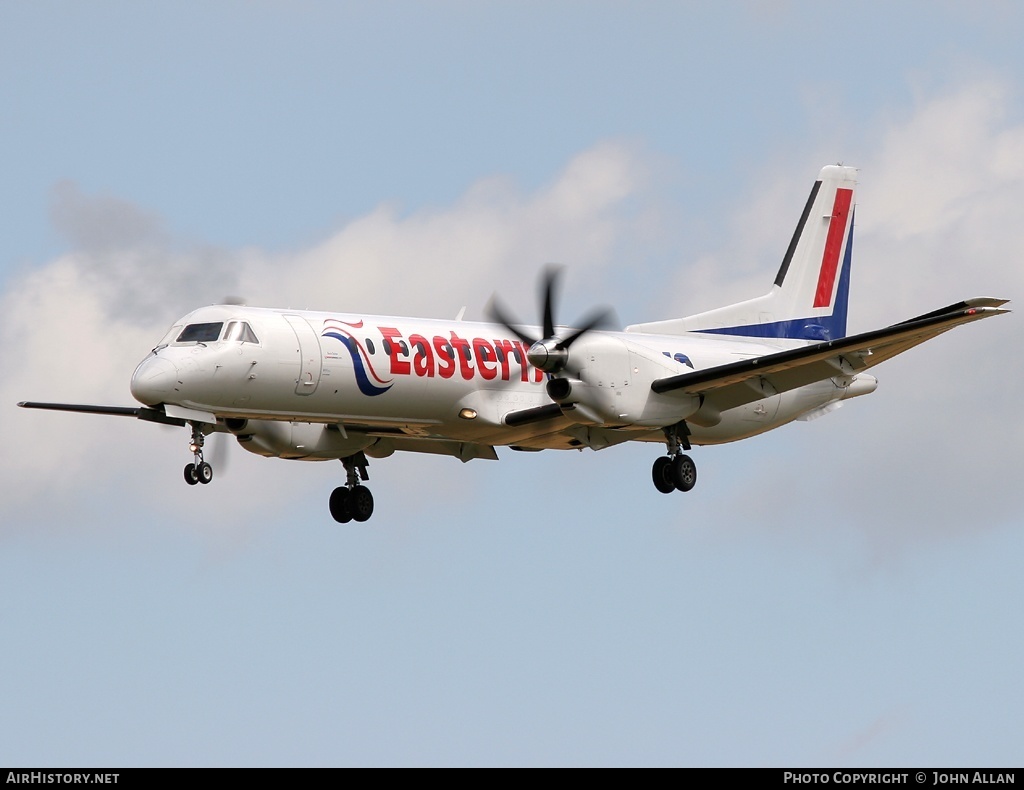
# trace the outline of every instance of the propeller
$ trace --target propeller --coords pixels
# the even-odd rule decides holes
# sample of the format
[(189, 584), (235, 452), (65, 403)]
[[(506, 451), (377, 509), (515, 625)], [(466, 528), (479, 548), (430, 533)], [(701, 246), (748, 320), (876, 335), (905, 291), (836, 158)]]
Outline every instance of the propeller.
[(231, 434), (218, 431), (212, 434), (209, 438), (211, 444), (210, 463), (218, 473), (222, 475), (226, 474), (229, 464), (231, 439), (235, 438)]
[(528, 345), (527, 360), (535, 367), (549, 374), (556, 375), (567, 367), (569, 360), (569, 349), (575, 341), (591, 330), (610, 323), (612, 312), (609, 308), (597, 308), (587, 313), (578, 327), (564, 337), (559, 337), (556, 333), (554, 314), (555, 293), (562, 270), (561, 266), (548, 266), (544, 272), (540, 287), (543, 337), (537, 338), (532, 337), (516, 326), (496, 297), (490, 301), (489, 314), (492, 320), (502, 325)]

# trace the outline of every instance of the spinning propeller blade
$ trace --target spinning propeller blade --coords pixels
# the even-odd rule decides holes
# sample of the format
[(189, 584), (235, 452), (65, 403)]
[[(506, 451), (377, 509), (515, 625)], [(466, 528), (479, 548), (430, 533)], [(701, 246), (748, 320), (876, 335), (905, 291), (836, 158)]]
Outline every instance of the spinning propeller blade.
[(609, 308), (599, 308), (590, 312), (580, 326), (563, 338), (556, 336), (555, 309), (556, 291), (562, 267), (548, 266), (543, 275), (540, 286), (543, 337), (539, 339), (533, 338), (514, 325), (496, 298), (492, 299), (488, 311), (492, 320), (502, 325), (530, 346), (526, 356), (532, 365), (554, 376), (565, 369), (569, 362), (568, 349), (580, 337), (596, 328), (609, 324), (612, 314)]

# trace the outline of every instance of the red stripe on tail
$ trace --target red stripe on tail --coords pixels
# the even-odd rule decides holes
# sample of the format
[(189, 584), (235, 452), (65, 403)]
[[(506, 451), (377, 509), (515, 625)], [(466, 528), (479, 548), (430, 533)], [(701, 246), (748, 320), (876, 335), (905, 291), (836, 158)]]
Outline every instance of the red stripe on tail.
[(838, 266), (840, 253), (846, 230), (853, 190), (840, 188), (836, 192), (835, 200), (817, 284), (813, 307), (826, 307), (830, 305)]

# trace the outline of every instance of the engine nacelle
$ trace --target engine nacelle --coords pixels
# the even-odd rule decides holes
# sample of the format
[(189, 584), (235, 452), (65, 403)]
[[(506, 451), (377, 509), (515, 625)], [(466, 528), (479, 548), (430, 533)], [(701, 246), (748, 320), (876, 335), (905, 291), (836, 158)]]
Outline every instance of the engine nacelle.
[(243, 427), (237, 424), (226, 426), (237, 434), (239, 443), (246, 450), (265, 457), (312, 460), (325, 460), (345, 458), (374, 444), (376, 439), (363, 433), (345, 432), (335, 425), (255, 420), (248, 420)]
[(546, 391), (552, 400), (567, 407), (574, 404), (574, 416), (598, 425), (632, 425), (659, 427), (670, 425), (688, 417), (701, 406), (698, 396), (682, 394), (660, 395), (651, 390), (651, 383), (656, 379), (679, 373), (681, 365), (659, 353), (624, 338), (594, 333), (583, 338), (571, 349), (571, 363), (578, 367), (579, 378), (560, 377), (549, 380)]

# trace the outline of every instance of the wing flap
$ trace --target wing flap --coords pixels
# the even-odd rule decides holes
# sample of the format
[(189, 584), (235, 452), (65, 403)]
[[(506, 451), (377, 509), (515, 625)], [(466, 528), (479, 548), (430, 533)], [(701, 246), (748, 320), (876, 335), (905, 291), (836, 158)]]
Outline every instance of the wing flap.
[[(464, 463), (475, 459), (498, 460), (497, 454), (493, 446), (475, 442), (464, 442), (456, 440), (435, 438), (390, 435), (381, 438), (379, 444), (365, 450), (372, 457), (383, 457), (393, 451), (453, 456)], [(376, 455), (382, 451), (385, 455)]]
[(840, 375), (849, 375), (867, 369), (957, 326), (1009, 312), (999, 307), (1006, 300), (978, 299), (963, 302), (882, 329), (684, 374), (655, 380), (650, 387), (657, 393), (677, 392), (702, 396), (711, 400), (714, 407), (723, 410), (761, 399), (772, 391), (783, 392)]
[(507, 426), (516, 427), (559, 417), (563, 416), (562, 409), (560, 405), (555, 402), (540, 406), (511, 412), (505, 415), (504, 422)]

